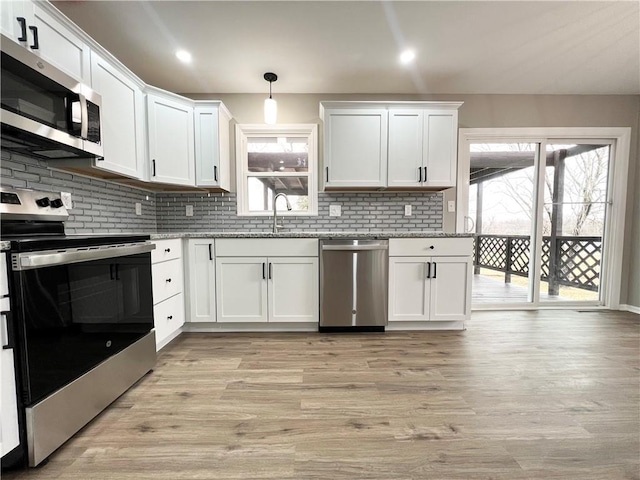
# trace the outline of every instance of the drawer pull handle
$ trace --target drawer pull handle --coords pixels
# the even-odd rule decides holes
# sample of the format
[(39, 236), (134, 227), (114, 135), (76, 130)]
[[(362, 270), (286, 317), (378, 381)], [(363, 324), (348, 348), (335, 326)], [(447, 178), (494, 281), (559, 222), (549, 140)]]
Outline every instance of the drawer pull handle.
[(174, 317), (171, 315), (166, 317), (168, 318), (166, 319), (170, 320)]
[(29, 47), (34, 50), (35, 50), (39, 49), (39, 45), (38, 28), (35, 26), (30, 26), (27, 28), (32, 31), (33, 35), (33, 44)]
[(168, 283), (171, 283), (172, 279), (170, 278), (166, 279), (167, 284)]
[(17, 41), (23, 42), (27, 41), (27, 32), (26, 19), (23, 17), (16, 17), (21, 29), (21, 33), (20, 37), (18, 37)]
[(167, 253), (168, 253), (172, 250), (169, 248), (167, 248), (164, 250), (166, 254)]
[(433, 250), (434, 248), (434, 247), (432, 244), (429, 248)]

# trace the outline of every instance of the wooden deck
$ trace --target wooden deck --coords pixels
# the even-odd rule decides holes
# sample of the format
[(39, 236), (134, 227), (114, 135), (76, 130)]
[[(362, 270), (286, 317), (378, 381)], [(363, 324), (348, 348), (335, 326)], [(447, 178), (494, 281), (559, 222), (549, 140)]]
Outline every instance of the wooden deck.
[[(503, 279), (488, 276), (481, 274), (474, 274), (472, 281), (472, 305), (513, 303), (526, 303), (528, 300), (528, 288), (514, 283), (505, 283)], [(541, 301), (555, 302), (573, 300), (570, 298), (566, 298), (559, 295), (553, 297), (541, 291), (540, 296)]]
[(483, 479), (616, 480), (640, 478), (640, 322), (634, 313), (606, 312), (546, 311), (528, 312), (475, 312), (463, 332), (389, 332), (382, 334), (255, 333), (249, 334), (184, 334), (161, 352), (155, 369), (49, 458), (49, 463), (37, 469), (2, 475), (3, 480), (26, 479), (109, 480), (249, 479), (306, 480), (462, 480)]

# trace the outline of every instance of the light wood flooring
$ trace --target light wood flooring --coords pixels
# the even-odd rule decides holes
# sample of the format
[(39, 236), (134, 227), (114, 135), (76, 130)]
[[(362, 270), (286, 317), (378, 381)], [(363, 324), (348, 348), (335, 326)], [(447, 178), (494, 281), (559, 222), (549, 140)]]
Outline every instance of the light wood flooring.
[(617, 312), (586, 313), (562, 311), (474, 313), (466, 331), (369, 334), (184, 334), (160, 353), (157, 368), (50, 457), (49, 463), (38, 469), (1, 475), (3, 479), (324, 479), (386, 479), (390, 480), (445, 479), (639, 479), (640, 475), (640, 316)]

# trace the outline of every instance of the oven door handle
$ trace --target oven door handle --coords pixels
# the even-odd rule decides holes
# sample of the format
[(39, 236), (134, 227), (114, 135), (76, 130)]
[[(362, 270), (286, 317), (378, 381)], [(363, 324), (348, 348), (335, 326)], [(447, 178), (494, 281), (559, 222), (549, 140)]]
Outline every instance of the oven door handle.
[(12, 271), (20, 271), (52, 266), (84, 262), (103, 259), (114, 258), (150, 252), (155, 249), (155, 245), (149, 242), (142, 243), (132, 243), (70, 249), (60, 250), (18, 253), (12, 254)]

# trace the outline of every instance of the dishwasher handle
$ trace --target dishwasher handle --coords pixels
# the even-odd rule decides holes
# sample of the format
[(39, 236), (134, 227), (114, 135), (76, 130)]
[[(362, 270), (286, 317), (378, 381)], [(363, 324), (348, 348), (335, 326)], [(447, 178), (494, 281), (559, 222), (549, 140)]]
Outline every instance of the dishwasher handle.
[(322, 251), (360, 251), (383, 250), (388, 250), (388, 245), (322, 245)]

